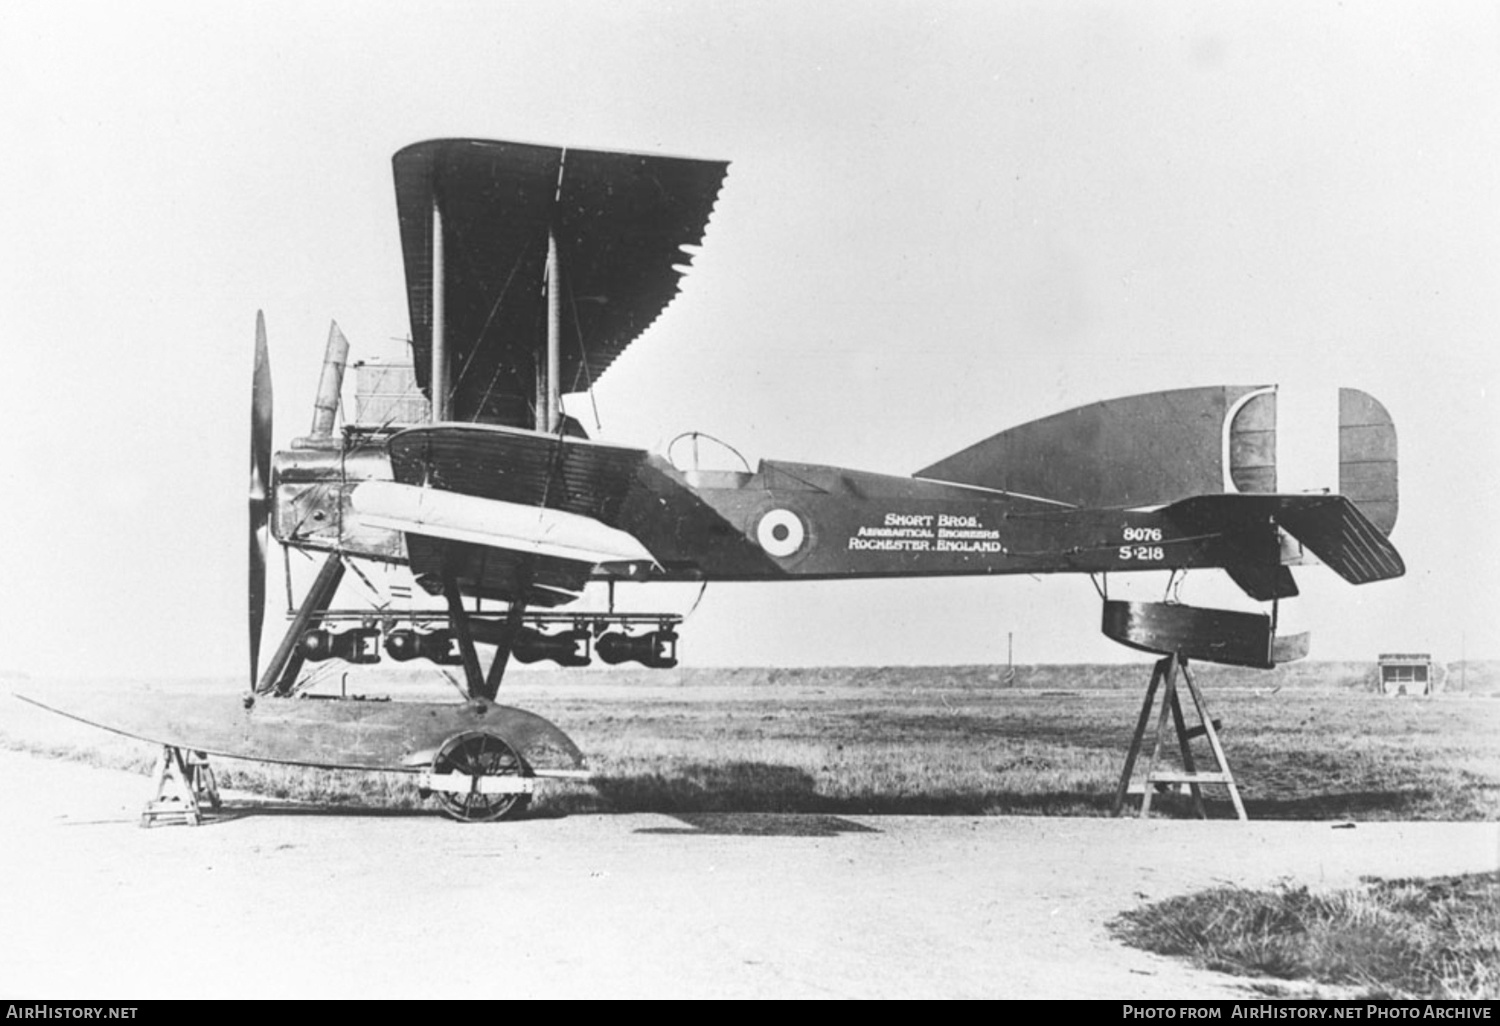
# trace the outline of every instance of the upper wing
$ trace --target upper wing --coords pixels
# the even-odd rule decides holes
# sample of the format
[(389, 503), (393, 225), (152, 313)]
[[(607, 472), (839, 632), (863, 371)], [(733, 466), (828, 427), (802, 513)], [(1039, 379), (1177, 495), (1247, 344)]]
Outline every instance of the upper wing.
[(681, 247), (699, 245), (728, 165), (722, 162), (449, 138), (415, 144), (398, 151), (393, 162), (418, 384), (430, 394), (433, 210), (441, 213), (444, 263), (446, 338), (454, 370), (452, 420), (530, 425), (538, 355), (545, 351), (546, 309), (542, 286), (550, 230), (556, 237), (562, 269), (561, 382), (563, 392), (578, 390), (597, 377), (673, 300), (693, 256)]
[(389, 451), (395, 482), (369, 481), (357, 487), (352, 500), (362, 521), (406, 533), (411, 572), (426, 584), (438, 584), (444, 576), (453, 576), (465, 593), (548, 606), (568, 602), (582, 589), (595, 565), (605, 562), (654, 561), (651, 553), (634, 537), (616, 527), (619, 511), (646, 453), (641, 450), (488, 425), (443, 425), (413, 428), (391, 437)]

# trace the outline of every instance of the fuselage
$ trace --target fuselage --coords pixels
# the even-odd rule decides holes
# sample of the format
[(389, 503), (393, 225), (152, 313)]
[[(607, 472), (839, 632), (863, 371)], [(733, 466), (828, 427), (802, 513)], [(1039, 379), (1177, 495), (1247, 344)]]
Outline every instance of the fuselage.
[[(811, 464), (763, 461), (754, 474), (682, 474), (653, 457), (640, 472), (645, 484), (623, 508), (621, 527), (638, 537), (669, 572), (695, 573), (711, 581), (1132, 571), (1214, 566), (1245, 558), (1243, 538), (1231, 545), (1219, 534), (1190, 534), (1154, 509), (1083, 509), (1041, 499), (947, 483)], [(1267, 562), (1276, 560), (1276, 534), (1267, 527), (1263, 551)]]
[[(611, 526), (636, 537), (654, 561), (600, 565), (596, 578), (732, 581), (1074, 572), (1101, 573), (1222, 566), (1249, 560), (1274, 565), (1278, 550), (1275, 530), (1268, 525), (1259, 540), (1183, 528), (1158, 509), (1086, 509), (1048, 500), (970, 486), (813, 464), (763, 460), (754, 472), (683, 472), (658, 455), (641, 453), (626, 493), (613, 513)], [(283, 544), (393, 563), (407, 560), (402, 533), (364, 524), (349, 498), (364, 481), (393, 479), (383, 438), (355, 435), (277, 454), (272, 525)]]

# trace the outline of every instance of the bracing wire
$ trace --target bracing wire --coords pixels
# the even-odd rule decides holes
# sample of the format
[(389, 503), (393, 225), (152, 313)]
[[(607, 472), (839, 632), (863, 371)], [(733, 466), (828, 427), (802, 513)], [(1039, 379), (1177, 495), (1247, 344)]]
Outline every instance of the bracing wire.
[(596, 426), (596, 432), (602, 432), (602, 423), (595, 394), (593, 377), (588, 361), (587, 348), (583, 338), (575, 294), (565, 280), (563, 288), (568, 298), (569, 307), (572, 312), (572, 324), (580, 355), (580, 366), (574, 381), (575, 389), (580, 374), (584, 377)]
[(466, 687), (460, 684), (450, 671), (445, 668), (439, 667), (442, 676), (451, 684), (461, 697), (467, 699), (469, 695)]
[(346, 560), (346, 566), (354, 571), (357, 576), (370, 593), (372, 606), (375, 610), (383, 613), (389, 609), (391, 604), (390, 599), (382, 599), (380, 592), (361, 568), (358, 563), (353, 560)]
[(708, 581), (705, 579), (700, 582), (700, 587), (697, 595), (688, 610), (683, 616), (684, 621), (690, 618), (695, 612), (706, 593)]
[[(486, 337), (524, 259), (527, 247), (523, 246), (519, 249), (518, 254), (491, 306), (474, 344), (471, 348), (460, 372), (454, 376), (448, 398), (452, 399), (456, 393), (458, 386), (469, 371), (481, 347), (480, 341)], [(493, 394), (504, 367), (503, 361), (497, 361), (495, 370), (485, 388), (472, 416), (475, 422)]]

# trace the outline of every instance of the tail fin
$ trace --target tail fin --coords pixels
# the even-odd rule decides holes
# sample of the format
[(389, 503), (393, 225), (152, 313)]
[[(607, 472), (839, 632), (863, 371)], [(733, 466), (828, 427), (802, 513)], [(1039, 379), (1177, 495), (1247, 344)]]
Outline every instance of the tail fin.
[(1196, 495), (1225, 491), (1225, 427), (1239, 399), (1257, 389), (1242, 387), (1206, 387), (1145, 394), (1096, 403), (1011, 428), (917, 472), (916, 477), (977, 486), (1038, 497), (1084, 507), (1138, 506), (1162, 504)]
[(1350, 500), (1381, 533), (1390, 535), (1398, 516), (1398, 466), (1396, 433), (1391, 417), (1382, 404), (1366, 393), (1353, 389), (1339, 389), (1339, 473), (1338, 492)]
[[(1277, 389), (1273, 386), (1214, 386), (1149, 393), (1092, 404), (1009, 429), (918, 471), (914, 476), (1028, 495), (1084, 507), (1160, 506), (1198, 496), (1227, 493), (1272, 494), (1278, 492), (1278, 448), (1294, 453), (1310, 445), (1334, 452), (1334, 438), (1302, 438), (1298, 423), (1278, 424)], [(1349, 498), (1366, 523), (1389, 535), (1398, 512), (1396, 436), (1390, 416), (1380, 403), (1362, 391), (1345, 388), (1337, 392), (1336, 468), (1314, 484)], [(1332, 429), (1335, 411), (1330, 410), (1325, 424)]]

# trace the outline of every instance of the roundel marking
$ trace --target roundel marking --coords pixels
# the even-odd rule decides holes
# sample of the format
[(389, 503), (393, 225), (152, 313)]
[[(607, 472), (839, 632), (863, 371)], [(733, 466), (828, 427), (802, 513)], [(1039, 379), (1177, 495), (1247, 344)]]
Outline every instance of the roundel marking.
[(758, 543), (769, 554), (776, 557), (787, 557), (796, 553), (803, 545), (806, 539), (806, 528), (800, 517), (789, 509), (777, 508), (769, 511), (762, 516), (757, 526), (756, 535)]

